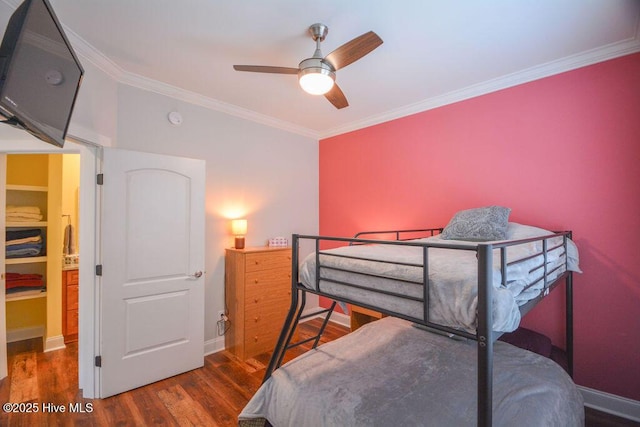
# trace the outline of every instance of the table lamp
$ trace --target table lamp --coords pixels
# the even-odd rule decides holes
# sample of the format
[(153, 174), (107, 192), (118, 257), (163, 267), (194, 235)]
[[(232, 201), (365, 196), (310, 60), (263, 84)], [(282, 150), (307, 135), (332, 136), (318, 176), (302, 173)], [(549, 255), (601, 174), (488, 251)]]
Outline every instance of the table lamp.
[(231, 221), (231, 225), (232, 233), (235, 237), (235, 249), (243, 249), (245, 246), (245, 237), (247, 230), (247, 219), (235, 219)]

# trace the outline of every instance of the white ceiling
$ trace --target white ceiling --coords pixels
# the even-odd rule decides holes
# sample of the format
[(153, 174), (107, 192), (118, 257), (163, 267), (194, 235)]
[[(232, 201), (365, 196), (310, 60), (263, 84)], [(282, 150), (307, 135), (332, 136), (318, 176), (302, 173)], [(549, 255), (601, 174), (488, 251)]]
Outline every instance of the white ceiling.
[[(81, 0), (50, 0), (71, 41), (82, 56), (122, 81), (265, 123), (319, 138), (337, 134), (622, 55), (640, 51), (640, 1), (636, 0), (386, 0)], [(337, 82), (349, 100), (350, 107), (337, 111), (324, 97), (308, 95), (298, 87), (296, 76), (239, 72), (233, 70), (232, 64), (268, 65), (292, 67), (313, 54), (315, 46), (307, 31), (308, 26), (316, 22), (326, 23), (330, 30), (322, 48), (325, 55), (360, 34), (373, 30), (384, 40), (384, 44), (360, 60), (337, 72)], [(20, 0), (2, 0), (17, 4)]]

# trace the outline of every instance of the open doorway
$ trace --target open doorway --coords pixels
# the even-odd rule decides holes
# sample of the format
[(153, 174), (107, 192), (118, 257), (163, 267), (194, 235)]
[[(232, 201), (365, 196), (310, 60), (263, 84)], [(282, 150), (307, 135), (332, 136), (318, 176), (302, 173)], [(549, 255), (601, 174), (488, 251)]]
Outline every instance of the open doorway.
[[(97, 199), (96, 176), (98, 169), (100, 147), (88, 142), (67, 141), (64, 148), (51, 147), (28, 135), (8, 127), (0, 128), (0, 160), (6, 161), (6, 156), (16, 154), (80, 154), (80, 179), (79, 196), (72, 196), (78, 199), (79, 208), (77, 234), (77, 250), (84, 248), (84, 252), (78, 263), (79, 300), (78, 305), (78, 334), (79, 344), (76, 357), (78, 373), (76, 383), (85, 398), (93, 398), (98, 396), (98, 371), (94, 364), (96, 339), (96, 310), (93, 304), (96, 298), (94, 269), (96, 262), (96, 216)], [(7, 340), (5, 323), (6, 317), (5, 293), (0, 291), (0, 379), (7, 376)], [(56, 336), (48, 343), (49, 349), (64, 341), (61, 324), (58, 333), (50, 333), (49, 337)], [(66, 222), (60, 210), (60, 227), (58, 236), (62, 236)], [(1, 240), (5, 239), (4, 226), (4, 214), (0, 220)], [(5, 262), (0, 262), (0, 272), (5, 273)], [(57, 303), (61, 315), (62, 295)], [(63, 236), (57, 246), (62, 249), (64, 243)], [(63, 260), (58, 258), (60, 272)], [(0, 191), (0, 195), (5, 195), (7, 191)], [(1, 197), (3, 206), (7, 202)], [(57, 354), (52, 351), (45, 354)]]
[[(80, 154), (7, 154), (5, 160), (5, 226), (2, 232), (6, 238), (5, 249), (5, 310), (8, 371), (12, 372), (12, 393), (23, 394), (30, 389), (28, 382), (33, 381), (29, 367), (34, 365), (39, 353), (61, 350), (70, 345), (77, 358), (79, 266), (79, 238), (78, 234), (79, 212)], [(74, 371), (69, 376), (77, 381), (77, 363)]]

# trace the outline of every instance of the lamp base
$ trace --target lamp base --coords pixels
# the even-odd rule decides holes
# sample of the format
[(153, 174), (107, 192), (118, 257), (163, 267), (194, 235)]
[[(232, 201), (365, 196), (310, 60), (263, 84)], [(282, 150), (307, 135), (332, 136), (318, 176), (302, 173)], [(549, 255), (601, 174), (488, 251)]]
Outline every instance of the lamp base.
[(244, 249), (245, 245), (245, 238), (243, 237), (235, 237), (235, 249)]

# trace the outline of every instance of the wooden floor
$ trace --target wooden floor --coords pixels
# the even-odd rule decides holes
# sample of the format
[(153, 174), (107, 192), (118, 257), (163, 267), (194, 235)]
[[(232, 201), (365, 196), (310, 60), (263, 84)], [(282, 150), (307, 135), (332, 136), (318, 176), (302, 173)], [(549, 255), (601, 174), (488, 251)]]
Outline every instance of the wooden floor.
[[(236, 426), (238, 414), (259, 386), (268, 360), (268, 353), (242, 363), (225, 351), (205, 357), (205, 367), (106, 399), (82, 399), (77, 386), (77, 346), (73, 344), (62, 350), (42, 353), (42, 339), (36, 339), (8, 345), (9, 359), (9, 376), (0, 382), (0, 403), (13, 403), (14, 409), (21, 412), (0, 411), (0, 426), (209, 426)], [(587, 409), (587, 427), (603, 426), (608, 427), (632, 426), (639, 424)], [(322, 341), (329, 341), (347, 333), (348, 329), (331, 323)], [(313, 320), (301, 326), (300, 337), (309, 336), (319, 327), (319, 320)], [(305, 351), (307, 347), (287, 355), (287, 360)], [(30, 409), (33, 413), (24, 413)]]

